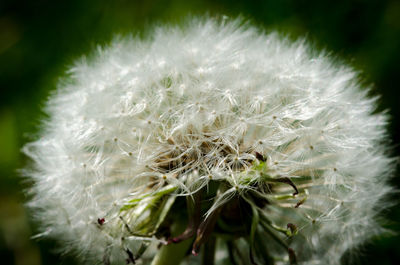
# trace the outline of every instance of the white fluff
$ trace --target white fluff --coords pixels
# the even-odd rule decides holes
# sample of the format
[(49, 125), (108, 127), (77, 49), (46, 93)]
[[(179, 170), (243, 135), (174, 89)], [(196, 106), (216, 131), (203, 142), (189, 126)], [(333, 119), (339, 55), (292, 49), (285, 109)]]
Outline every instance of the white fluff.
[[(82, 58), (68, 71), (68, 76), (50, 98), (46, 108), (49, 118), (44, 122), (40, 139), (25, 146), (24, 151), (35, 163), (25, 174), (34, 181), (30, 205), (37, 219), (41, 222), (44, 235), (61, 241), (62, 251), (75, 253), (90, 264), (105, 262), (105, 256), (114, 264), (125, 264), (127, 247), (135, 251), (142, 240), (161, 241), (156, 238), (135, 237), (126, 228), (126, 224), (133, 227), (147, 212), (139, 207), (131, 211), (120, 211), (132, 200), (171, 186), (170, 196), (189, 196), (212, 180), (227, 182), (230, 188), (221, 194), (207, 214), (211, 213), (234, 196), (246, 196), (246, 192), (262, 184), (265, 174), (274, 179), (284, 176), (291, 179), (301, 193), (292, 197), (293, 188), (285, 183), (272, 184), (271, 190), (257, 190), (271, 202), (261, 209), (276, 226), (285, 227), (289, 223), (297, 224), (298, 234), (290, 238), (281, 237), (295, 251), (300, 264), (339, 264), (344, 253), (383, 231), (375, 218), (387, 204), (384, 199), (391, 189), (386, 183), (393, 169), (393, 160), (386, 155), (386, 114), (374, 114), (376, 99), (367, 97), (367, 90), (361, 88), (355, 71), (313, 51), (304, 41), (292, 42), (275, 33), (266, 34), (248, 25), (240, 26), (240, 21), (222, 22), (206, 19), (190, 21), (185, 27), (158, 27), (150, 39), (118, 38), (108, 47), (100, 48), (88, 59)], [(288, 254), (268, 238), (272, 255), (288, 263)], [(268, 159), (262, 169), (257, 169), (256, 151)], [(142, 199), (142, 207), (146, 208), (146, 199)], [(98, 222), (103, 217), (104, 225)]]

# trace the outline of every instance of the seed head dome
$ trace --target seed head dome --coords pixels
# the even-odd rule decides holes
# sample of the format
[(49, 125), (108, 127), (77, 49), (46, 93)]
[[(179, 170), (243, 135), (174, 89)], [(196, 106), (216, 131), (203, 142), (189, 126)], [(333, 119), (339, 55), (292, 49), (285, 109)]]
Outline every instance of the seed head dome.
[[(239, 264), (295, 264), (339, 264), (342, 254), (382, 231), (375, 218), (386, 205), (384, 198), (392, 189), (385, 183), (393, 170), (392, 159), (386, 155), (386, 114), (375, 114), (376, 99), (367, 97), (368, 89), (361, 88), (355, 71), (330, 59), (325, 53), (316, 53), (303, 41), (291, 41), (275, 33), (268, 34), (238, 21), (221, 21), (196, 19), (181, 28), (164, 26), (156, 29), (149, 39), (119, 38), (106, 47), (98, 49), (91, 57), (77, 61), (47, 103), (48, 118), (44, 123), (39, 139), (25, 146), (24, 151), (33, 161), (33, 165), (25, 174), (34, 181), (29, 205), (42, 225), (42, 235), (61, 241), (62, 251), (75, 253), (87, 264), (112, 264), (139, 263), (168, 264), (164, 255), (171, 245), (188, 245), (184, 250), (169, 253), (170, 260), (180, 255), (182, 261), (190, 263), (190, 248), (194, 255), (207, 251), (203, 245), (217, 238), (216, 246), (219, 252), (215, 257), (216, 264), (222, 264), (228, 255)], [(186, 226), (185, 232), (173, 227)], [(156, 249), (159, 243), (170, 245)]]

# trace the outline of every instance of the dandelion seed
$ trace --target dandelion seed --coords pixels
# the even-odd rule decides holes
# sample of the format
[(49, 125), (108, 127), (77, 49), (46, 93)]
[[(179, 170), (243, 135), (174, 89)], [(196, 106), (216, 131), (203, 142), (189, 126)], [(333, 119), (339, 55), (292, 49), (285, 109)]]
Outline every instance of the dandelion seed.
[(105, 219), (103, 218), (98, 218), (97, 221), (99, 225), (103, 225), (105, 221)]

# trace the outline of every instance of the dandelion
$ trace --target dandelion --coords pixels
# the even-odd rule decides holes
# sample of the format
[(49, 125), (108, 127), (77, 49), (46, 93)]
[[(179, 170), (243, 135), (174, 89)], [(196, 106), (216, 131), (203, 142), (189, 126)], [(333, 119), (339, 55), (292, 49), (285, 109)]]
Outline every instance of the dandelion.
[(98, 49), (89, 59), (83, 58), (74, 65), (49, 100), (46, 108), (49, 118), (44, 122), (40, 139), (25, 146), (24, 151), (33, 161), (33, 166), (24, 172), (33, 182), (29, 205), (42, 225), (42, 236), (60, 241), (61, 251), (75, 254), (86, 264), (194, 264), (200, 260), (206, 264), (339, 264), (343, 255), (384, 230), (378, 223), (378, 215), (387, 205), (385, 199), (392, 190), (386, 183), (393, 169), (393, 160), (387, 154), (385, 125), (388, 117), (375, 111), (376, 99), (367, 97), (368, 90), (361, 88), (355, 70), (332, 61), (325, 53), (317, 54), (303, 41), (292, 42), (275, 33), (266, 34), (237, 20), (229, 21), (198, 19), (187, 23), (185, 27), (159, 27), (149, 39), (118, 38), (108, 47)]

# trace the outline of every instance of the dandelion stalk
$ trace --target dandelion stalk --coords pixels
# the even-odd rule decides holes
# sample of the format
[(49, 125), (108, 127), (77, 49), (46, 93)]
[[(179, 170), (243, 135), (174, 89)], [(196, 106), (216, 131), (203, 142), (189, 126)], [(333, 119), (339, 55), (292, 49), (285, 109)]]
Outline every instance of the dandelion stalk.
[[(186, 254), (190, 249), (193, 240), (187, 239), (175, 244), (170, 244), (162, 246), (152, 261), (151, 265), (175, 265), (180, 263), (186, 255)], [(182, 232), (185, 227), (185, 224), (181, 222), (176, 222), (172, 227), (173, 236)]]

